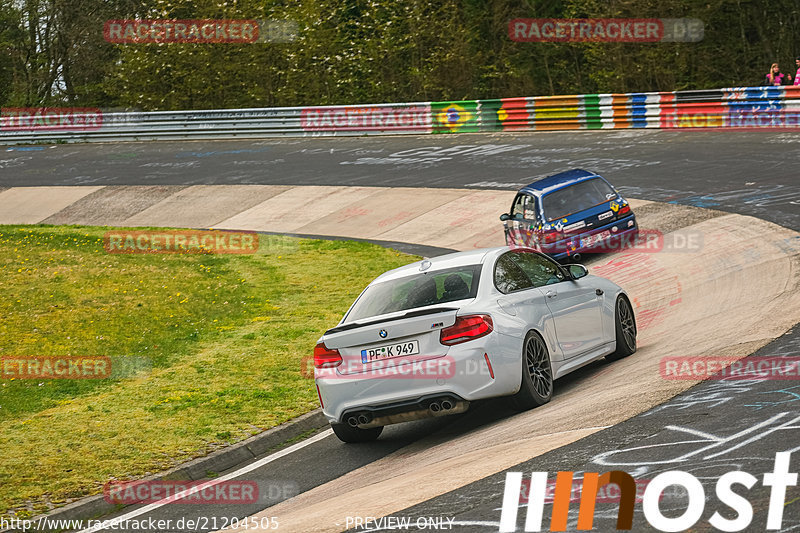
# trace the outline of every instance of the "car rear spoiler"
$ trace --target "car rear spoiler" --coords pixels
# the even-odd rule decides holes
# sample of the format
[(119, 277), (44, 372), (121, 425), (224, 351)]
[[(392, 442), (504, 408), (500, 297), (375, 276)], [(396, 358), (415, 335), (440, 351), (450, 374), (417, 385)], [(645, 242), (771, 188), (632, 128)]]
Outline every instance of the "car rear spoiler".
[(458, 308), (446, 307), (437, 307), (435, 308), (425, 309), (414, 311), (410, 311), (398, 316), (366, 322), (355, 322), (335, 327), (326, 331), (325, 335), (337, 333), (350, 330), (382, 323), (388, 322), (432, 314), (454, 311), (458, 311)]

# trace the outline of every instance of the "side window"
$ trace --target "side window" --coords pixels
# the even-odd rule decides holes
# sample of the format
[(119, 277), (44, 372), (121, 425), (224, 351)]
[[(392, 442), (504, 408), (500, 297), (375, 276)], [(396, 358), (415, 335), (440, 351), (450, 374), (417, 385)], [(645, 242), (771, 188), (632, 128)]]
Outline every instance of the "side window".
[(536, 198), (528, 194), (520, 193), (516, 197), (512, 206), (511, 217), (515, 219), (536, 220), (537, 218), (536, 203)]
[(510, 212), (511, 217), (517, 219), (522, 218), (524, 208), (523, 207), (523, 202), (526, 195), (518, 194), (515, 199), (512, 207), (511, 214)]
[(497, 260), (494, 273), (494, 283), (498, 290), (504, 294), (533, 287), (529, 278), (512, 257), (513, 253), (506, 253)]
[(541, 255), (529, 252), (517, 251), (509, 254), (524, 273), (528, 276), (535, 287), (539, 287), (564, 281), (566, 278), (560, 267), (553, 261)]

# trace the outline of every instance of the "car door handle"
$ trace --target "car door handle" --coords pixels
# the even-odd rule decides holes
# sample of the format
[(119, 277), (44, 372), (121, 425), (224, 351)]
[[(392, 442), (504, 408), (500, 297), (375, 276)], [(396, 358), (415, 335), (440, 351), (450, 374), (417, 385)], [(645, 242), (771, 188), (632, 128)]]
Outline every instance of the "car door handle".
[(557, 292), (550, 290), (549, 289), (546, 293), (547, 298), (553, 298), (557, 297)]
[(603, 295), (604, 291), (603, 290), (598, 288), (597, 290), (596, 288), (596, 295), (598, 296)]

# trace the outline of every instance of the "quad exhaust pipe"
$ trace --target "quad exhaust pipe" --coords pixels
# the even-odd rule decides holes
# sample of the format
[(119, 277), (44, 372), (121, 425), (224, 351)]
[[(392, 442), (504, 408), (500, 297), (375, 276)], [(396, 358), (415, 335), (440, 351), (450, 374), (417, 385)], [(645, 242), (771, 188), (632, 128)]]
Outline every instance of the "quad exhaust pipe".
[(351, 415), (347, 418), (347, 422), (349, 426), (353, 427), (357, 427), (360, 425), (364, 425), (369, 424), (372, 420), (372, 415), (363, 411), (362, 413), (359, 413)]
[(467, 411), (470, 402), (458, 398), (447, 396), (440, 396), (428, 401), (421, 402), (417, 408), (403, 412), (388, 414), (384, 414), (379, 411), (374, 412), (366, 411), (358, 411), (347, 414), (343, 421), (351, 427), (364, 429), (374, 427), (428, 418), (462, 413)]
[[(449, 411), (455, 408), (456, 406), (450, 398), (444, 398), (440, 400), (435, 400), (429, 404), (429, 410), (433, 413), (438, 413), (444, 411)], [(448, 413), (442, 413), (445, 414), (450, 414)]]

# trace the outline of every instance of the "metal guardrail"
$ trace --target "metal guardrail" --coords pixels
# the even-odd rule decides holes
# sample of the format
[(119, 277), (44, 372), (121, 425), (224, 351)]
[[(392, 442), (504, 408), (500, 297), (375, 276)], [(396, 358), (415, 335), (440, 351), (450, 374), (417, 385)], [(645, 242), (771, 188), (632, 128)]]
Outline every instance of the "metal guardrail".
[[(440, 102), (184, 111), (104, 113), (100, 110), (38, 109), (0, 109), (0, 144), (19, 144), (73, 142), (110, 142), (164, 140), (415, 134), (502, 131), (529, 131), (643, 128), (800, 128), (800, 86), (794, 87), (749, 87), (694, 91), (581, 95)], [(91, 126), (60, 125), (54, 126), (53, 122), (81, 118), (80, 113), (95, 113)]]

